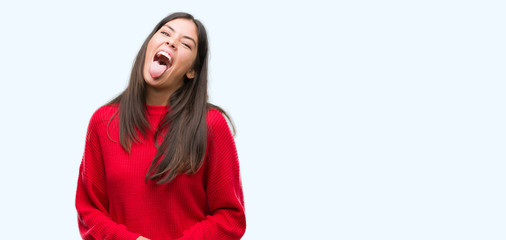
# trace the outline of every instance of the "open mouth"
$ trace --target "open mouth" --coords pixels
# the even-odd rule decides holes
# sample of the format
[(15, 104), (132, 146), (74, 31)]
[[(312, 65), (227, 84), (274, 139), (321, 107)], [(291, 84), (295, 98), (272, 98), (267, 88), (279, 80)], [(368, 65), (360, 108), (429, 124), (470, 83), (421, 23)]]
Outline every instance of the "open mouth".
[(166, 52), (162, 50), (162, 51), (157, 52), (154, 57), (150, 67), (150, 74), (153, 79), (159, 78), (162, 75), (172, 66), (172, 57)]

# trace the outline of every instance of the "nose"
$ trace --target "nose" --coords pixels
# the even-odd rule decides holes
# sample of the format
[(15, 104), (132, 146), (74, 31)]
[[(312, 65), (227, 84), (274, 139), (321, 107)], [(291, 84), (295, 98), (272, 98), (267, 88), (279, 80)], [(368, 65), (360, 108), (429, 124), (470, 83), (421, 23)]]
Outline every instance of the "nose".
[(171, 48), (176, 49), (176, 44), (174, 39), (172, 38), (168, 38), (166, 44)]

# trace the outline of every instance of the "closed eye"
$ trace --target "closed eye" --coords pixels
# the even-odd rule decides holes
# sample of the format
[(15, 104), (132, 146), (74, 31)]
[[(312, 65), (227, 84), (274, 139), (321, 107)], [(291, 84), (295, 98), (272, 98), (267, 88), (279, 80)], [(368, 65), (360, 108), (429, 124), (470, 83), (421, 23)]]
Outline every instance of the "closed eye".
[(170, 34), (164, 31), (162, 31), (161, 34), (163, 34), (167, 36), (170, 36)]

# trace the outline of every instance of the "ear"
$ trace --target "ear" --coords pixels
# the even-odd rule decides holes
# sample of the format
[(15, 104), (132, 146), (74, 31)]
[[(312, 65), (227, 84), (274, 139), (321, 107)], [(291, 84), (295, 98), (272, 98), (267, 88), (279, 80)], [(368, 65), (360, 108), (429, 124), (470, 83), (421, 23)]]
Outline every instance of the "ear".
[(194, 69), (190, 70), (190, 71), (186, 73), (186, 77), (189, 79), (193, 79), (195, 76), (195, 70)]

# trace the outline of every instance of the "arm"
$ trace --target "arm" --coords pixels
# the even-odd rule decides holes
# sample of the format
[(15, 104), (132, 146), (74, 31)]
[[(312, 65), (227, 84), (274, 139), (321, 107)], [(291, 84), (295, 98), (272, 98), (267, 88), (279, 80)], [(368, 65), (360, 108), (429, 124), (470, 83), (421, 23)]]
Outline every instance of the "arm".
[(207, 178), (207, 187), (206, 189), (211, 215), (206, 216), (206, 219), (198, 223), (185, 231), (179, 240), (204, 239), (240, 239), (245, 232), (246, 224), (243, 193), (239, 169), (239, 165), (237, 153), (233, 137), (225, 119), (218, 111), (212, 110), (207, 114), (208, 122), (208, 132), (209, 132), (206, 156)]
[(105, 184), (105, 175), (98, 131), (99, 122), (96, 112), (90, 121), (87, 132), (84, 155), (80, 166), (75, 203), (78, 215), (78, 224), (80, 233), (83, 239), (104, 239), (133, 240), (137, 239), (140, 235), (128, 231), (126, 226), (114, 222), (108, 213), (108, 201)]

